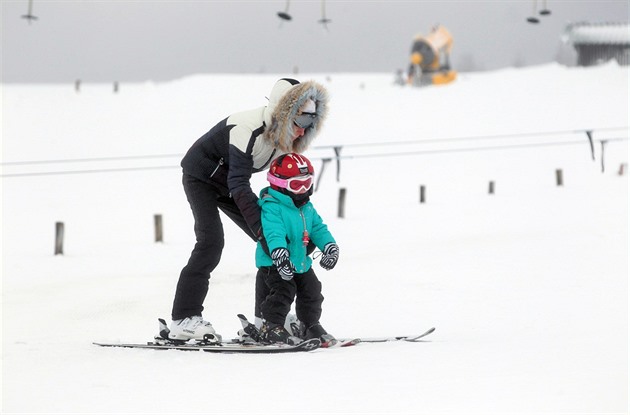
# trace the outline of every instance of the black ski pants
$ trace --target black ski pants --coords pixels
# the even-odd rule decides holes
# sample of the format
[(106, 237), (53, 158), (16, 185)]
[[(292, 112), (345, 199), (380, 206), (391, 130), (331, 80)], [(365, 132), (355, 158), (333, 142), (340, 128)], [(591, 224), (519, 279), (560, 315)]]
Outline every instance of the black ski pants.
[(204, 301), (208, 291), (210, 275), (220, 262), (222, 251), (224, 247), (224, 232), (219, 209), (241, 228), (248, 235), (255, 241), (257, 240), (251, 231), (240, 211), (226, 189), (219, 185), (207, 183), (188, 175), (183, 174), (183, 186), (194, 217), (194, 230), (196, 237), (196, 243), (187, 264), (181, 271), (176, 290), (172, 311), (172, 319), (176, 320), (195, 315), (201, 315)]
[(288, 281), (282, 279), (276, 267), (260, 267), (256, 277), (256, 303), (255, 316), (277, 324), (284, 324), (286, 317), (290, 311), (292, 303), (296, 298), (296, 317), (308, 327), (315, 323), (319, 322), (322, 312), (322, 303), (324, 299), (322, 292), (322, 285), (312, 268), (305, 273), (296, 273), (292, 279)]

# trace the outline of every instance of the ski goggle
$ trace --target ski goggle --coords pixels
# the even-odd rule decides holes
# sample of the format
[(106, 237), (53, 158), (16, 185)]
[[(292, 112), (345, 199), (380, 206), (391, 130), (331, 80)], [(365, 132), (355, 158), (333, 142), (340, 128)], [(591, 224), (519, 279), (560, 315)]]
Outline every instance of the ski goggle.
[(306, 129), (312, 126), (317, 116), (317, 114), (313, 113), (302, 113), (301, 115), (297, 115), (294, 119), (294, 124), (300, 128)]
[(286, 189), (291, 192), (295, 194), (303, 194), (309, 191), (313, 185), (313, 176), (310, 174), (299, 176), (297, 176), (286, 179), (279, 178), (274, 176), (270, 171), (267, 176), (268, 181), (272, 184), (278, 187)]

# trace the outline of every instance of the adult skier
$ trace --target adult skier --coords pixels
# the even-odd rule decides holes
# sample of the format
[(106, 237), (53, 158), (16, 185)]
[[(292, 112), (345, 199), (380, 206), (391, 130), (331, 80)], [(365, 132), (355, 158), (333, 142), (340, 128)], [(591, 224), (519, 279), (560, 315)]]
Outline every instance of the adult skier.
[(194, 143), (182, 160), (183, 176), (183, 186), (194, 217), (194, 227), (196, 243), (188, 261), (180, 274), (173, 303), (169, 338), (178, 340), (201, 339), (207, 334), (217, 335), (211, 323), (202, 318), (203, 304), (208, 291), (210, 275), (219, 263), (224, 245), (224, 233), (219, 210), (224, 213), (255, 241), (260, 241), (265, 246), (257, 197), (250, 185), (251, 174), (265, 170), (273, 159), (283, 153), (302, 153), (307, 149), (321, 129), (327, 113), (328, 95), (324, 87), (314, 81), (300, 82), (294, 79), (284, 78), (277, 81), (272, 89), (267, 106), (233, 114), (222, 120)]

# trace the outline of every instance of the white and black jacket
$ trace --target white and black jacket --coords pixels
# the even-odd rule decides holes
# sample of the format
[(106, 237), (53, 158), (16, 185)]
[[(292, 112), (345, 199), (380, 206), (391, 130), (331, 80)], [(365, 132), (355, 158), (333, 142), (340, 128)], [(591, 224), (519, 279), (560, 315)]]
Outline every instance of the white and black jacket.
[[(300, 153), (306, 150), (320, 130), (328, 109), (328, 95), (324, 87), (313, 81), (300, 83), (293, 79), (283, 78), (276, 82), (271, 92), (268, 106), (233, 114), (221, 121), (194, 143), (182, 160), (183, 173), (209, 183), (213, 183), (232, 197), (254, 235), (261, 237), (260, 209), (257, 203), (258, 198), (251, 188), (250, 179), (252, 174), (266, 169), (272, 160), (283, 153), (294, 152)], [(315, 100), (317, 116), (312, 127), (308, 128), (303, 136), (296, 140), (292, 141), (293, 125), (293, 118), (308, 98)]]

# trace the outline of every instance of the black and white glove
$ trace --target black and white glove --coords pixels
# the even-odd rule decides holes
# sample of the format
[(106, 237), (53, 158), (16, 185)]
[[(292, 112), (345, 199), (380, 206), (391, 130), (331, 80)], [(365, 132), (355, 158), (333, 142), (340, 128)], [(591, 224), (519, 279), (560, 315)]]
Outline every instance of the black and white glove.
[(271, 257), (282, 279), (289, 281), (293, 278), (295, 268), (293, 264), (290, 259), (289, 252), (286, 248), (275, 248), (271, 253)]
[(334, 268), (338, 260), (339, 256), (339, 246), (335, 243), (329, 243), (324, 247), (322, 259), (320, 261), (320, 266), (326, 270), (330, 270)]

